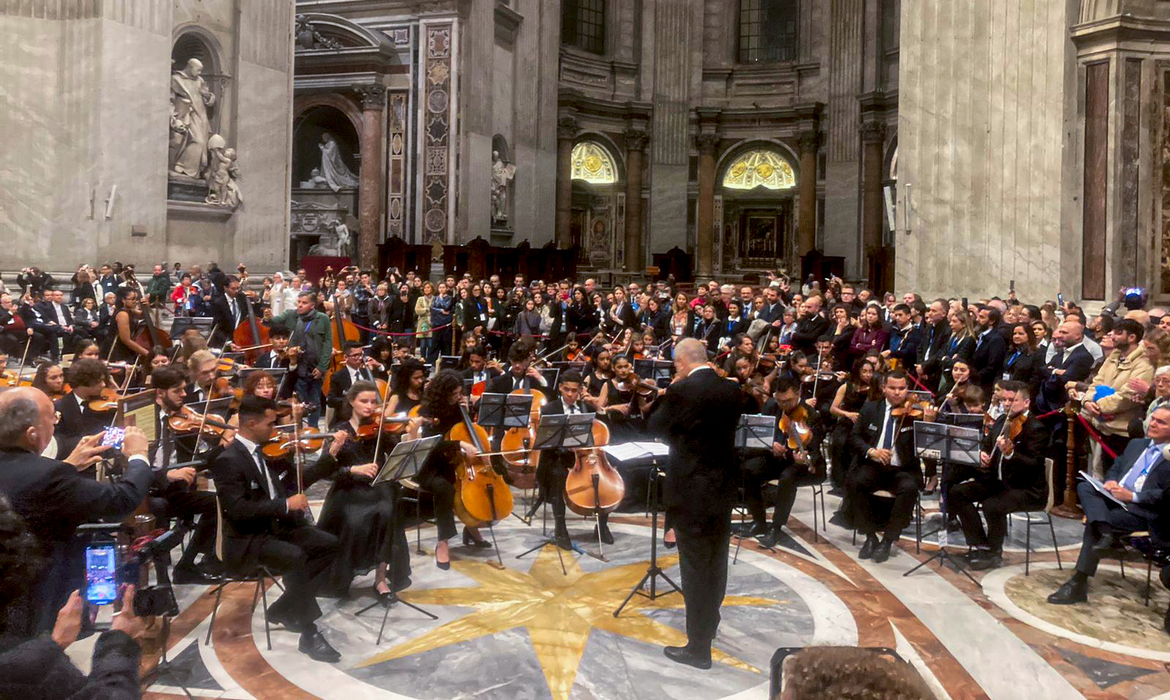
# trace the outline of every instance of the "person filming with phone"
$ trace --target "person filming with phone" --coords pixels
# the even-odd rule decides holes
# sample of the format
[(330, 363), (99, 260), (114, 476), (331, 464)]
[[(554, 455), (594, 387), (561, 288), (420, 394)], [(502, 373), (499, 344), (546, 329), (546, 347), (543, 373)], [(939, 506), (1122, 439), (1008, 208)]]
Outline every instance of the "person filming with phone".
[(127, 428), (121, 449), (130, 464), (120, 481), (103, 482), (84, 477), (79, 471), (98, 462), (109, 448), (101, 445), (104, 433), (83, 437), (68, 458), (63, 461), (40, 456), (54, 435), (56, 413), (47, 396), (36, 388), (22, 387), (0, 393), (0, 494), (9, 500), (15, 512), (24, 518), (40, 543), (43, 562), (34, 575), (34, 581), (24, 599), (8, 603), (6, 633), (28, 636), (52, 630), (57, 614), (72, 592), (82, 587), (84, 567), (80, 548), (75, 546), (74, 536), (79, 526), (86, 522), (121, 519), (133, 512), (148, 494), (153, 475), (148, 459), (148, 440), (139, 428)]

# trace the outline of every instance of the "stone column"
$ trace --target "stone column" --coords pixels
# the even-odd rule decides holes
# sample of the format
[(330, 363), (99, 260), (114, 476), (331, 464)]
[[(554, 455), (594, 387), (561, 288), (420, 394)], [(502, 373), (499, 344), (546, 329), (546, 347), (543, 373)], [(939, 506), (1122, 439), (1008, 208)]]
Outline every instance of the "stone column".
[(696, 279), (710, 277), (714, 272), (713, 252), (714, 248), (714, 227), (715, 151), (720, 138), (715, 134), (699, 134), (696, 139), (699, 152), (698, 171), (698, 213), (696, 237), (697, 245), (697, 272)]
[(625, 132), (626, 152), (626, 189), (624, 269), (628, 272), (642, 272), (645, 268), (644, 254), (642, 248), (642, 174), (644, 151), (649, 141), (649, 135), (646, 131), (638, 129), (629, 129)]
[(362, 131), (360, 139), (361, 165), (359, 179), (359, 266), (365, 269), (376, 269), (378, 265), (378, 247), (382, 222), (382, 195), (385, 190), (385, 175), (382, 160), (382, 150), (383, 116), (385, 108), (386, 90), (382, 84), (360, 86), (356, 88), (362, 106)]
[(880, 254), (882, 247), (882, 224), (883, 208), (882, 185), (883, 149), (885, 137), (885, 124), (872, 121), (863, 124), (860, 130), (863, 144), (863, 180), (862, 235), (864, 254), (867, 261), (866, 269), (870, 287), (876, 291), (882, 284), (882, 280), (875, 278), (879, 272), (875, 258)]
[(572, 246), (571, 227), (572, 189), (571, 173), (572, 169), (572, 151), (575, 138), (579, 130), (578, 122), (572, 115), (559, 118), (557, 125), (558, 146), (557, 155), (556, 212), (556, 246), (560, 249), (566, 249)]
[(815, 131), (801, 133), (798, 140), (800, 156), (800, 178), (799, 189), (800, 203), (798, 216), (796, 255), (801, 258), (816, 248), (816, 239), (817, 175), (818, 135)]

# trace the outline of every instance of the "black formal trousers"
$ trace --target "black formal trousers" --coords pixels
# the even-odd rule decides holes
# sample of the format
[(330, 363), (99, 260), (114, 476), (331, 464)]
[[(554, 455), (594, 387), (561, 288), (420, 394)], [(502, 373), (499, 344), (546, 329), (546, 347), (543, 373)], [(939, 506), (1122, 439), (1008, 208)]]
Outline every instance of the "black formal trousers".
[[(988, 549), (1001, 554), (1007, 531), (1008, 514), (1015, 512), (1041, 510), (1045, 504), (1045, 498), (1030, 491), (1019, 489), (1010, 489), (998, 478), (982, 478), (954, 485), (949, 490), (948, 513), (959, 517), (968, 546)], [(982, 502), (987, 525), (986, 532), (974, 504)]]
[[(884, 528), (884, 541), (891, 543), (896, 541), (911, 522), (920, 482), (916, 474), (864, 460), (846, 476), (846, 487), (852, 510), (854, 527), (865, 535), (876, 534)], [(872, 494), (879, 490), (886, 490), (894, 495), (894, 501), (888, 521), (884, 524), (877, 522), (873, 507)]]
[[(181, 481), (172, 481), (167, 485), (160, 498), (152, 498), (152, 510), (157, 518), (161, 516), (192, 523), (196, 521), (193, 538), (180, 560), (178, 565), (192, 565), (198, 554), (203, 554), (210, 558), (214, 557), (214, 548), (216, 532), (216, 502), (213, 494), (197, 490)], [(154, 508), (156, 500), (162, 508)]]
[(753, 450), (755, 454), (745, 457), (743, 463), (745, 503), (754, 523), (766, 523), (767, 519), (763, 490), (766, 483), (772, 480), (778, 481), (772, 524), (776, 528), (786, 525), (795, 501), (797, 490), (800, 486), (818, 483), (824, 479), (811, 471), (808, 465), (798, 464), (788, 457), (777, 457), (768, 452)]
[(303, 628), (309, 628), (322, 613), (316, 601), (317, 590), (325, 583), (328, 570), (337, 550), (338, 541), (335, 536), (309, 525), (300, 525), (282, 529), (279, 535), (257, 537), (248, 549), (255, 561), (282, 576), (285, 592), (269, 607), (269, 611), (293, 616)]
[(1151, 523), (1146, 517), (1126, 510), (1100, 494), (1086, 482), (1082, 481), (1077, 484), (1078, 499), (1086, 517), (1082, 547), (1075, 566), (1076, 571), (1090, 577), (1095, 575), (1100, 558), (1100, 554), (1093, 547), (1101, 537), (1096, 524), (1109, 525), (1113, 531), (1119, 534), (1146, 530), (1150, 529)]
[[(566, 501), (565, 490), (568, 473), (574, 465), (573, 451), (547, 451), (536, 468), (536, 479), (542, 500), (551, 505), (554, 517), (556, 535), (567, 534), (566, 517)], [(605, 524), (608, 519), (608, 513), (600, 513), (597, 518), (600, 523)]]
[(692, 645), (708, 645), (715, 638), (720, 619), (720, 610), (725, 594), (727, 580), (730, 533), (730, 511), (713, 514), (694, 514), (677, 511), (672, 513), (672, 525), (676, 532), (682, 588), (685, 606), (688, 643)]

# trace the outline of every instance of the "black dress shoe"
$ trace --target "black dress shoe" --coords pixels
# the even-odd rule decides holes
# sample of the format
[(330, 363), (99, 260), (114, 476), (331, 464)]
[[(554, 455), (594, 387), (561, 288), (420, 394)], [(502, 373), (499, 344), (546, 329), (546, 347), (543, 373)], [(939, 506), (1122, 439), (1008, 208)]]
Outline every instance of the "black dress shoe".
[(1118, 543), (1116, 537), (1111, 533), (1107, 533), (1100, 536), (1100, 538), (1093, 545), (1092, 549), (1097, 552), (1105, 552), (1114, 548)]
[(303, 625), (296, 617), (287, 611), (275, 609), (270, 607), (267, 612), (267, 620), (270, 626), (282, 626), (291, 631), (301, 631)]
[(1087, 600), (1088, 580), (1070, 579), (1055, 592), (1047, 597), (1047, 602), (1056, 605), (1069, 605), (1086, 602)]
[(970, 561), (970, 569), (978, 571), (982, 571), (1001, 567), (1003, 562), (1001, 553), (995, 552), (985, 552), (984, 556), (974, 559)]
[(760, 546), (765, 549), (774, 549), (782, 536), (781, 527), (775, 527), (767, 531), (767, 533), (757, 539)]
[(302, 633), (298, 646), (298, 650), (316, 661), (327, 663), (335, 663), (341, 659), (341, 655), (333, 648), (319, 631), (315, 627)]
[(972, 549), (963, 556), (969, 562), (974, 562), (989, 555), (991, 551), (984, 549), (977, 549)]
[(703, 670), (711, 669), (712, 664), (710, 651), (709, 647), (705, 653), (699, 650), (695, 650), (688, 646), (678, 647), (668, 646), (664, 648), (664, 655), (668, 658), (677, 663), (688, 665)]
[(666, 541), (664, 538), (663, 544), (666, 549), (670, 550), (674, 549), (677, 545), (677, 541)]
[(468, 530), (463, 530), (463, 545), (478, 548), (490, 548), (492, 547), (491, 543), (483, 539), (476, 539), (472, 537)]
[(874, 547), (873, 551), (872, 560), (876, 563), (883, 563), (889, 559), (891, 552), (891, 542), (881, 541)]
[(767, 524), (763, 522), (752, 521), (738, 524), (734, 530), (735, 535), (742, 538), (751, 537), (758, 537), (767, 534), (769, 529)]
[(171, 579), (172, 583), (178, 585), (190, 585), (194, 584), (207, 585), (215, 584), (221, 582), (222, 578), (200, 570), (193, 566), (177, 566), (172, 570)]
[(875, 549), (879, 543), (878, 539), (870, 534), (866, 539), (861, 548), (858, 555), (858, 559), (868, 559), (872, 558)]
[(594, 533), (595, 537), (599, 535), (602, 543), (609, 545), (614, 544), (614, 538), (608, 526), (603, 526), (599, 524), (595, 529)]
[(570, 537), (567, 533), (555, 535), (553, 539), (554, 544), (562, 550), (571, 551), (573, 547)]

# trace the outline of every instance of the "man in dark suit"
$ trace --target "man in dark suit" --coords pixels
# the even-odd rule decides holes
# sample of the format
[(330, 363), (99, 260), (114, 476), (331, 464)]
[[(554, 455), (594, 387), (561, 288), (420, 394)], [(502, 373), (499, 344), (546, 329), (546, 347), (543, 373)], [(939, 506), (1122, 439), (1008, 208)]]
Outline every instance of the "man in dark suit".
[(55, 430), (59, 455), (69, 455), (83, 437), (103, 432), (111, 424), (112, 412), (95, 412), (89, 408), (88, 402), (99, 397), (106, 385), (107, 369), (99, 360), (83, 359), (73, 362), (67, 373), (68, 381), (72, 389), (70, 393), (57, 400), (55, 409), (60, 415)]
[(664, 490), (666, 507), (676, 530), (685, 607), (688, 644), (683, 647), (665, 647), (666, 656), (676, 662), (706, 669), (711, 667), (711, 647), (720, 619), (719, 611), (726, 589), (731, 510), (739, 482), (737, 470), (729, 457), (733, 452), (735, 430), (741, 413), (742, 393), (735, 382), (720, 378), (708, 363), (705, 347), (696, 339), (682, 339), (674, 349), (675, 380), (659, 400), (649, 423), (650, 433), (664, 437), (670, 446)]
[(1088, 581), (1095, 573), (1101, 556), (1116, 544), (1118, 536), (1137, 531), (1149, 531), (1152, 540), (1163, 545), (1170, 542), (1170, 519), (1165, 512), (1167, 490), (1170, 486), (1170, 462), (1166, 459), (1164, 450), (1170, 445), (1170, 406), (1155, 410), (1150, 420), (1146, 438), (1132, 439), (1106, 475), (1103, 486), (1123, 506), (1104, 496), (1085, 480), (1078, 483), (1077, 492), (1086, 520), (1082, 545), (1073, 576), (1047, 599), (1050, 604), (1065, 605), (1087, 601)]
[[(1037, 405), (1038, 412), (1045, 413), (1062, 408), (1069, 402), (1066, 386), (1068, 382), (1078, 383), (1087, 381), (1092, 371), (1095, 361), (1089, 350), (1083, 345), (1084, 335), (1084, 327), (1078, 322), (1066, 321), (1055, 329), (1052, 340), (1052, 356), (1041, 369), (1042, 377)], [(1066, 422), (1063, 416), (1058, 416), (1055, 421), (1062, 425)]]
[(517, 342), (509, 349), (508, 358), (510, 365), (510, 371), (499, 375), (490, 381), (487, 388), (487, 393), (501, 393), (506, 394), (516, 390), (532, 390), (545, 394), (549, 393), (547, 382), (537, 369), (532, 366), (530, 354), (532, 347), (529, 343)]
[(257, 358), (254, 367), (262, 369), (280, 369), (289, 367), (289, 361), (285, 353), (289, 344), (290, 331), (282, 326), (273, 326), (269, 331), (269, 339), (272, 346), (270, 350)]
[(942, 372), (941, 361), (950, 340), (950, 331), (947, 321), (949, 305), (945, 299), (937, 299), (926, 308), (924, 323), (919, 331), (920, 335), (915, 362), (917, 372), (927, 387), (938, 387)]
[(481, 382), (487, 383), (502, 375), (502, 372), (494, 367), (488, 367), (486, 362), (487, 358), (487, 350), (482, 346), (477, 346), (467, 351), (468, 367), (461, 373), (464, 380), (471, 380), (473, 385)]
[(34, 306), (42, 318), (58, 327), (58, 335), (63, 338), (65, 350), (71, 349), (75, 338), (79, 336), (88, 337), (88, 329), (83, 329), (75, 326), (72, 313), (65, 301), (63, 293), (59, 290), (45, 290), (43, 301)]
[(330, 388), (326, 401), (326, 405), (337, 411), (341, 410), (346, 392), (358, 381), (374, 382), (374, 373), (366, 364), (366, 359), (361, 344), (354, 342), (346, 342), (344, 353), (345, 364), (330, 375)]
[(54, 362), (59, 361), (62, 346), (57, 340), (65, 338), (67, 334), (64, 329), (60, 328), (54, 320), (42, 313), (40, 304), (20, 303), (18, 311), (26, 327), (33, 330), (33, 341), (30, 351), (35, 354), (45, 354)]
[(248, 318), (248, 297), (240, 290), (240, 281), (235, 275), (226, 276), (226, 281), (223, 294), (215, 296), (211, 302), (211, 315), (215, 320), (215, 334), (210, 342), (210, 346), (217, 347), (231, 339), (237, 326)]
[[(1027, 384), (1011, 381), (1003, 385), (1004, 414), (999, 417), (983, 440), (981, 455), (981, 469), (971, 471), (972, 478), (955, 484), (948, 489), (949, 512), (960, 518), (967, 544), (972, 548), (969, 557), (972, 569), (981, 570), (996, 568), (1002, 564), (1002, 548), (1007, 529), (1007, 518), (1010, 513), (1043, 509), (1047, 498), (1047, 481), (1045, 471), (1045, 459), (1048, 443), (1048, 434), (1042, 423), (1030, 414), (1031, 400)], [(974, 504), (982, 502), (988, 528), (986, 533)], [(1008, 423), (1020, 425), (1018, 434), (1013, 438)]]
[[(315, 621), (322, 614), (314, 595), (323, 583), (337, 549), (337, 538), (309, 524), (305, 516), (310, 507), (304, 493), (287, 496), (284, 484), (269, 468), (260, 447), (272, 436), (277, 418), (275, 402), (255, 396), (246, 396), (239, 409), (239, 427), (235, 440), (211, 463), (223, 516), (225, 565), (246, 568), (259, 564), (282, 575), (285, 593), (268, 608), (268, 620), (301, 634), (298, 650), (317, 661), (336, 662), (341, 658), (315, 626)], [(305, 475), (305, 486), (318, 476), (310, 470)]]
[(910, 306), (903, 304), (899, 304), (894, 307), (893, 314), (894, 321), (891, 328), (888, 343), (888, 348), (882, 351), (882, 357), (886, 359), (894, 359), (899, 361), (901, 367), (908, 368), (916, 364), (919, 343), (918, 330), (912, 320), (912, 312)]
[(147, 495), (151, 479), (151, 471), (147, 459), (147, 440), (140, 430), (128, 427), (122, 450), (129, 460), (126, 475), (118, 482), (98, 482), (78, 475), (78, 468), (92, 465), (104, 451), (96, 437), (90, 438), (70, 456), (70, 463), (39, 456), (54, 436), (55, 410), (46, 395), (30, 386), (7, 390), (0, 395), (0, 495), (7, 497), (16, 512), (27, 520), (30, 530), (39, 538), (45, 563), (17, 621), (10, 618), (6, 631), (24, 633), (46, 632), (52, 628), (58, 611), (71, 592), (83, 586), (83, 555), (74, 545), (74, 534), (82, 523), (104, 519), (116, 521), (132, 513)]
[(976, 346), (972, 360), (972, 371), (971, 382), (976, 384), (984, 390), (985, 396), (990, 396), (995, 380), (1000, 378), (1007, 349), (1007, 344), (1001, 333), (997, 331), (1001, 317), (998, 310), (990, 306), (984, 306), (978, 310), (978, 319), (980, 332), (976, 339)]
[[(862, 408), (849, 438), (851, 448), (857, 456), (857, 464), (846, 477), (847, 500), (852, 504), (854, 525), (866, 538), (858, 557), (882, 563), (889, 558), (892, 545), (911, 521), (918, 491), (922, 484), (922, 474), (919, 459), (914, 450), (913, 419), (898, 416), (893, 413), (905, 404), (909, 388), (907, 375), (901, 370), (895, 370), (887, 376), (883, 400), (867, 402)], [(883, 489), (895, 495), (888, 522), (884, 524), (884, 534), (880, 542), (876, 534), (883, 529), (873, 512), (872, 493)]]
[(829, 320), (820, 314), (823, 301), (821, 297), (815, 295), (808, 298), (802, 305), (802, 313), (791, 339), (793, 347), (811, 357), (816, 354), (816, 340), (823, 335), (831, 334), (831, 325)]

